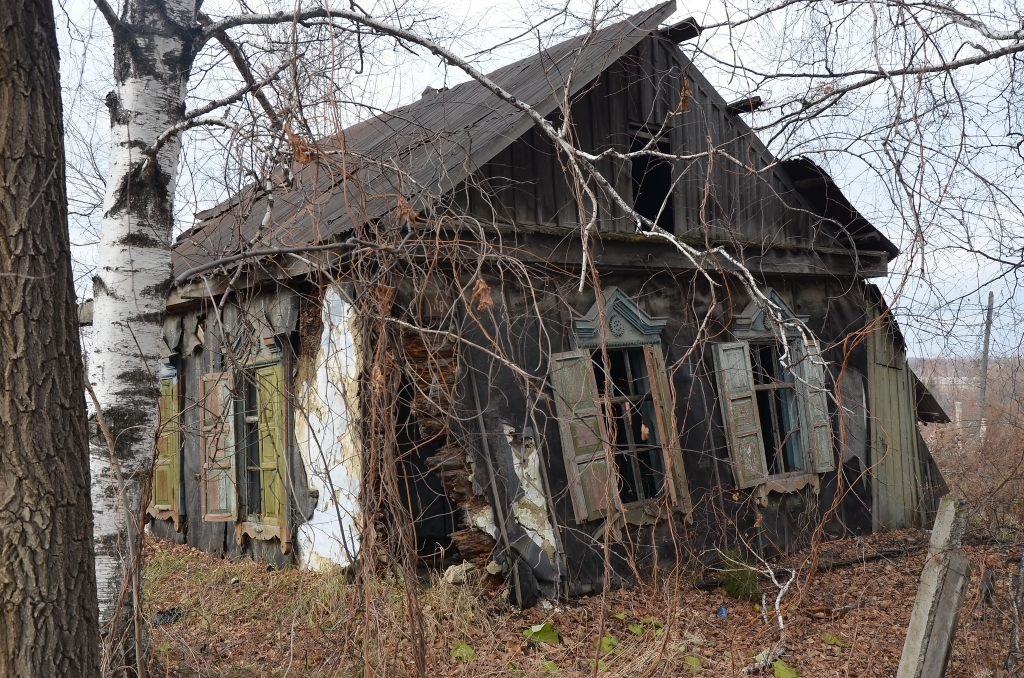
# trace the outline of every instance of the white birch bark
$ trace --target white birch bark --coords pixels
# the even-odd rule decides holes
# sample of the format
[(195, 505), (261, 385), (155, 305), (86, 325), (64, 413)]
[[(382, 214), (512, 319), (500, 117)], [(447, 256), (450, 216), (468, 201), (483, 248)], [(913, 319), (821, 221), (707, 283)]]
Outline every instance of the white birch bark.
[[(191, 54), (190, 31), (195, 25), (195, 0), (128, 0), (121, 15), (122, 31), (115, 30), (115, 90), (106, 97), (111, 117), (111, 147), (97, 269), (94, 278), (94, 330), (88, 373), (106, 422), (115, 437), (118, 461), (125, 479), (128, 508), (134, 521), (138, 521), (153, 460), (157, 410), (159, 362), (165, 353), (161, 330), (171, 276), (172, 207), (180, 144), (177, 137), (165, 144), (153, 160), (145, 154), (160, 135), (182, 119)], [(119, 593), (128, 584), (129, 554), (125, 507), (121, 505), (107, 447), (94, 443), (91, 456), (96, 556), (100, 618), (108, 638), (131, 638), (132, 595), (127, 588), (120, 617), (115, 618)], [(116, 646), (109, 660), (119, 662)]]

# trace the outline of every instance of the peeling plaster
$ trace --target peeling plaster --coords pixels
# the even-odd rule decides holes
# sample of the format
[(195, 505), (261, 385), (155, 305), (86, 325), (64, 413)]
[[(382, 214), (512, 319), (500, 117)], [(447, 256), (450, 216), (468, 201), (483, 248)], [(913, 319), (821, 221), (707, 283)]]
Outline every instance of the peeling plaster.
[(493, 509), (489, 506), (485, 506), (474, 512), (469, 515), (471, 525), (477, 528), (491, 536), (496, 542), (498, 539), (498, 529), (493, 516)]
[(312, 570), (351, 565), (358, 554), (361, 519), (358, 504), (359, 480), (361, 472), (358, 421), (359, 414), (358, 393), (359, 358), (356, 344), (355, 311), (334, 286), (325, 292), (323, 307), (323, 332), (313, 368), (308, 371), (313, 381), (306, 380), (296, 389), (295, 434), (307, 473), (310, 492), (319, 494), (312, 517), (298, 527), (297, 541), (300, 564)]
[(522, 494), (513, 501), (512, 508), (516, 520), (535, 544), (547, 553), (551, 563), (556, 561), (555, 539), (547, 510), (547, 504), (540, 472), (540, 457), (534, 440), (531, 435), (518, 439), (514, 435), (515, 429), (508, 425), (503, 425), (503, 431), (513, 452), (514, 469), (518, 479)]

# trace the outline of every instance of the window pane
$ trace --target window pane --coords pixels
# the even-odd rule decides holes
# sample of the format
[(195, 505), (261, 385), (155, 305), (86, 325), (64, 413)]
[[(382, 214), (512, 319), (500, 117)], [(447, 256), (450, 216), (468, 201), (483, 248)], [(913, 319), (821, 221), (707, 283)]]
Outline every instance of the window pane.
[[(640, 404), (638, 414), (634, 415), (635, 421), (635, 428), (634, 439), (638, 445), (650, 445), (655, 446), (661, 444), (658, 435), (658, 429), (655, 417), (653, 401), (647, 400)], [(642, 425), (646, 427), (647, 437), (644, 439)]]
[(626, 454), (616, 455), (616, 463), (618, 468), (620, 485), (619, 490), (620, 500), (624, 503), (637, 502), (640, 498), (638, 491), (636, 475), (634, 468), (634, 460), (632, 455)]
[(750, 348), (751, 354), (751, 363), (754, 381), (754, 385), (762, 385), (769, 384), (775, 381), (777, 376), (777, 370), (778, 354), (775, 346), (768, 344), (752, 344)]
[(779, 429), (784, 432), (784, 438), (785, 466), (788, 471), (804, 470), (805, 466), (802, 451), (801, 431), (799, 430), (795, 397), (796, 395), (795, 389), (784, 388), (777, 391), (780, 405), (779, 410)]
[(759, 420), (764, 447), (767, 472), (771, 475), (783, 472), (778, 455), (780, 443), (777, 434), (774, 413), (773, 391), (768, 390), (756, 391), (756, 396)]
[(650, 393), (650, 386), (644, 354), (642, 349), (636, 348), (628, 350), (629, 363), (632, 376), (632, 395), (645, 395)]
[(661, 493), (665, 474), (662, 452), (660, 448), (650, 448), (641, 452), (637, 456), (639, 464), (644, 494), (644, 498), (652, 498), (657, 496)]
[(609, 426), (615, 426), (614, 436), (616, 445), (618, 449), (628, 450), (629, 444), (627, 429), (629, 425), (625, 417), (624, 407), (624, 403), (614, 403), (611, 405), (614, 416), (614, 421), (609, 421)]
[[(629, 379), (626, 367), (626, 360), (625, 351), (619, 350), (607, 350), (613, 388), (611, 397), (619, 397), (629, 394)], [(602, 396), (605, 392), (606, 380), (603, 356), (601, 350), (595, 350), (592, 354), (595, 378), (597, 383), (598, 391)]]

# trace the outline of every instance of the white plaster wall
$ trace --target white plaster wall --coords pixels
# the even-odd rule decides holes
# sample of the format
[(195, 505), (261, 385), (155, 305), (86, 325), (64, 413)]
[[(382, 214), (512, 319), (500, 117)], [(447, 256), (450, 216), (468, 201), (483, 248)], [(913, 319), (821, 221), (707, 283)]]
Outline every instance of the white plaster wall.
[(314, 369), (296, 390), (295, 429), (296, 438), (308, 475), (309, 489), (319, 492), (319, 498), (312, 518), (297, 529), (298, 554), (301, 565), (316, 570), (333, 565), (348, 566), (357, 558), (361, 523), (357, 500), (359, 489), (360, 467), (358, 425), (358, 385), (359, 363), (356, 341), (354, 309), (336, 288), (329, 288), (324, 296), (323, 315), (324, 327)]
[(540, 470), (540, 456), (532, 437), (527, 437), (520, 442), (513, 437), (514, 428), (506, 425), (503, 429), (513, 453), (514, 469), (519, 481), (523, 494), (513, 502), (512, 509), (516, 520), (535, 544), (548, 554), (551, 562), (555, 562), (556, 553), (554, 533), (549, 519), (546, 500)]

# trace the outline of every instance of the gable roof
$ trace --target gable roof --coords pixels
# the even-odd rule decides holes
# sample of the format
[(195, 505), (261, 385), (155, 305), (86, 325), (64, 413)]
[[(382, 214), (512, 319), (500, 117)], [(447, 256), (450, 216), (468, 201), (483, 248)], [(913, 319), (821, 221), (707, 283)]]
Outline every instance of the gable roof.
[(785, 160), (781, 163), (792, 179), (795, 187), (820, 214), (836, 224), (841, 224), (844, 232), (839, 239), (847, 238), (858, 250), (883, 251), (895, 258), (899, 253), (899, 249), (866, 219), (862, 216), (841, 191), (827, 172), (807, 157), (797, 157)]
[[(416, 102), (356, 124), (319, 146), (317, 160), (296, 170), (294, 186), (288, 191), (275, 190), (267, 233), (259, 233), (268, 205), (266, 193), (251, 186), (213, 209), (196, 215), (203, 221), (182, 235), (171, 252), (175, 277), (190, 268), (243, 249), (258, 235), (254, 248), (298, 246), (327, 241), (351, 228), (353, 215), (359, 220), (376, 218), (397, 206), (399, 194), (409, 201), (424, 192), (443, 194), (533, 126), (530, 116), (502, 100), (474, 79), (446, 90), (428, 91)], [(488, 74), (493, 81), (545, 115), (553, 111), (568, 82), (570, 95), (575, 94), (656, 28), (675, 11), (675, 0), (670, 0), (594, 33), (571, 39)], [(352, 178), (341, 181), (346, 172)]]
[[(352, 126), (310, 149), (313, 162), (292, 165), (295, 178), (290, 187), (275, 189), (272, 203), (263, 189), (252, 185), (214, 208), (198, 214), (200, 224), (180, 236), (171, 254), (175, 279), (193, 268), (242, 251), (306, 246), (334, 242), (357, 223), (378, 218), (408, 200), (416, 210), (419, 196), (445, 194), (535, 126), (527, 114), (507, 103), (474, 79), (445, 90), (426, 90), (420, 100)], [(488, 77), (545, 116), (554, 111), (567, 86), (572, 97), (659, 27), (676, 9), (672, 0), (594, 33), (571, 39), (490, 73)], [(897, 255), (898, 249), (856, 211), (824, 171), (805, 157), (781, 162), (785, 180), (810, 209), (840, 225), (838, 237), (858, 249)], [(739, 118), (730, 119), (766, 158), (768, 164), (775, 159)], [(722, 98), (678, 50), (677, 59), (715, 97)]]

